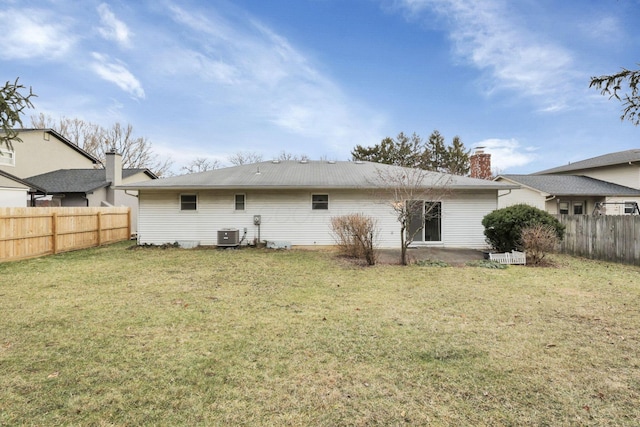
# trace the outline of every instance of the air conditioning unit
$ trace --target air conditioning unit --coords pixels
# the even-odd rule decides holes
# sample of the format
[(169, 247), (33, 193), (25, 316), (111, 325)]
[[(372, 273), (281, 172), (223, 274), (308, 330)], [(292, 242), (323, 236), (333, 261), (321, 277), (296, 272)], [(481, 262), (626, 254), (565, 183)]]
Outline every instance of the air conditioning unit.
[(217, 247), (233, 247), (239, 245), (239, 229), (226, 228), (218, 231), (217, 238)]

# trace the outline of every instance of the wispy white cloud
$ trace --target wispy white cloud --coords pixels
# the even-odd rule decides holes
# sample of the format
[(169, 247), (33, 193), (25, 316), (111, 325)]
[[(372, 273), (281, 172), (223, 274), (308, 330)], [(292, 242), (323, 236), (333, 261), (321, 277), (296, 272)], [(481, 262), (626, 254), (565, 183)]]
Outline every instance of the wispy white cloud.
[(102, 3), (97, 8), (100, 17), (101, 25), (98, 29), (99, 32), (105, 39), (114, 41), (123, 47), (129, 47), (130, 43), (131, 32), (126, 24), (117, 18), (106, 3)]
[(555, 111), (566, 107), (569, 97), (569, 90), (574, 82), (573, 59), (571, 52), (559, 45), (547, 40), (546, 35), (537, 33), (534, 29), (525, 27), (526, 17), (520, 16), (511, 8), (508, 2), (501, 0), (400, 0), (400, 3), (414, 18), (426, 13), (435, 13), (447, 22), (450, 39), (454, 42), (455, 55), (475, 67), (486, 72), (483, 90), (488, 94), (505, 89), (527, 97), (535, 98), (545, 111)]
[(537, 156), (533, 147), (524, 147), (515, 139), (499, 139), (494, 138), (481, 141), (473, 145), (476, 147), (484, 147), (484, 151), (491, 154), (492, 169), (500, 173), (510, 168), (524, 166), (536, 160)]
[(113, 61), (106, 55), (94, 52), (93, 51), (92, 56), (94, 60), (91, 65), (91, 69), (99, 76), (105, 80), (114, 83), (121, 89), (127, 92), (132, 96), (140, 99), (145, 97), (145, 94), (141, 84), (138, 80), (127, 68), (124, 64), (118, 61)]
[(58, 59), (68, 53), (76, 41), (75, 35), (70, 34), (65, 23), (51, 12), (38, 9), (11, 9), (0, 10), (0, 22), (2, 22), (2, 34), (0, 38), (0, 58), (11, 60), (35, 58), (44, 59)]
[(171, 19), (192, 33), (190, 38), (198, 41), (185, 48), (183, 44), (172, 49), (178, 56), (179, 60), (170, 60), (168, 55), (162, 60), (158, 71), (169, 74), (186, 72), (214, 85), (216, 91), (224, 91), (225, 102), (231, 105), (240, 105), (248, 116), (255, 120), (265, 121), (289, 134), (307, 138), (318, 138), (340, 147), (333, 147), (344, 151), (345, 141), (352, 143), (357, 138), (377, 138), (375, 119), (354, 100), (348, 98), (337, 84), (319, 72), (312, 59), (291, 44), (287, 39), (254, 18), (244, 15), (239, 18), (231, 15), (222, 15), (209, 10), (204, 14), (184, 9), (174, 4), (169, 7)]
[(583, 36), (600, 43), (614, 43), (615, 45), (619, 45), (621, 40), (625, 38), (622, 24), (617, 17), (609, 15), (605, 15), (603, 16), (597, 16), (592, 19), (580, 23), (579, 28)]

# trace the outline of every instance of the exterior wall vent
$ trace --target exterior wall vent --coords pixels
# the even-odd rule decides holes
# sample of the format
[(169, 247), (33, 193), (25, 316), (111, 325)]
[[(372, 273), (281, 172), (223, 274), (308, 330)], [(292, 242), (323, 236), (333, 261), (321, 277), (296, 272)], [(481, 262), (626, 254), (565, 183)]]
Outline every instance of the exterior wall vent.
[(217, 235), (217, 247), (234, 247), (239, 245), (239, 229), (226, 228), (224, 229), (218, 230)]

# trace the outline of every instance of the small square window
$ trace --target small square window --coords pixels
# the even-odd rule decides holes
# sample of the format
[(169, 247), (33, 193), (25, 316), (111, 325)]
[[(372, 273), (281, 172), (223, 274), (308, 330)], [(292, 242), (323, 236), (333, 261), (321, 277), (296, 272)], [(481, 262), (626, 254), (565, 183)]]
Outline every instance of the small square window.
[(235, 210), (240, 211), (244, 211), (245, 209), (245, 195), (243, 194), (236, 194), (235, 197)]
[(315, 210), (328, 210), (329, 201), (329, 197), (326, 193), (321, 195), (312, 195), (312, 209)]
[(197, 197), (198, 196), (194, 195), (185, 194), (180, 196), (180, 208), (182, 211), (197, 210)]
[(634, 214), (636, 210), (636, 203), (634, 202), (625, 202), (624, 209), (624, 213), (627, 214)]
[(573, 206), (573, 214), (576, 215), (582, 215), (583, 213), (583, 204), (581, 203), (574, 203)]
[(11, 150), (5, 149), (1, 149), (0, 147), (0, 164), (6, 165), (15, 166), (15, 152)]
[(559, 205), (559, 214), (569, 214), (569, 203), (567, 202), (560, 202)]

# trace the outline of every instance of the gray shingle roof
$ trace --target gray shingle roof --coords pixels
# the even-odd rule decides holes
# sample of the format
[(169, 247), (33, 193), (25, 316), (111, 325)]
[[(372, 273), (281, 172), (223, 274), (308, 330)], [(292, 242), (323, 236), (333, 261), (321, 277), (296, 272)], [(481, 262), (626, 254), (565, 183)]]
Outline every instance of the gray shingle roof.
[(498, 176), (516, 183), (541, 191), (550, 195), (563, 196), (575, 195), (586, 196), (640, 196), (640, 190), (584, 176), (566, 175), (515, 175), (507, 174)]
[[(119, 186), (124, 189), (238, 189), (261, 188), (283, 189), (288, 188), (321, 188), (325, 189), (356, 188), (372, 188), (380, 186), (379, 170), (394, 174), (401, 172), (412, 173), (412, 169), (369, 162), (336, 161), (338, 162), (318, 161), (301, 162), (297, 161), (270, 161), (218, 169), (197, 173)], [(445, 180), (451, 189), (506, 189), (515, 187), (493, 181), (431, 172), (427, 172), (424, 180), (425, 186), (442, 184)]]
[(28, 187), (32, 190), (41, 191), (42, 189), (33, 183), (20, 178), (7, 172), (0, 170), (0, 176), (2, 176), (6, 178), (22, 185)]
[(537, 172), (534, 175), (558, 173), (574, 171), (620, 164), (626, 164), (630, 162), (640, 162), (640, 149), (632, 149), (629, 150), (611, 153), (595, 157), (561, 166)]
[[(89, 193), (98, 189), (109, 186), (111, 183), (106, 180), (106, 173), (105, 169), (62, 169), (27, 178), (27, 181), (32, 183), (45, 190), (48, 194), (65, 193)], [(127, 178), (138, 173), (148, 171), (145, 169), (123, 169), (122, 173), (123, 178)]]

